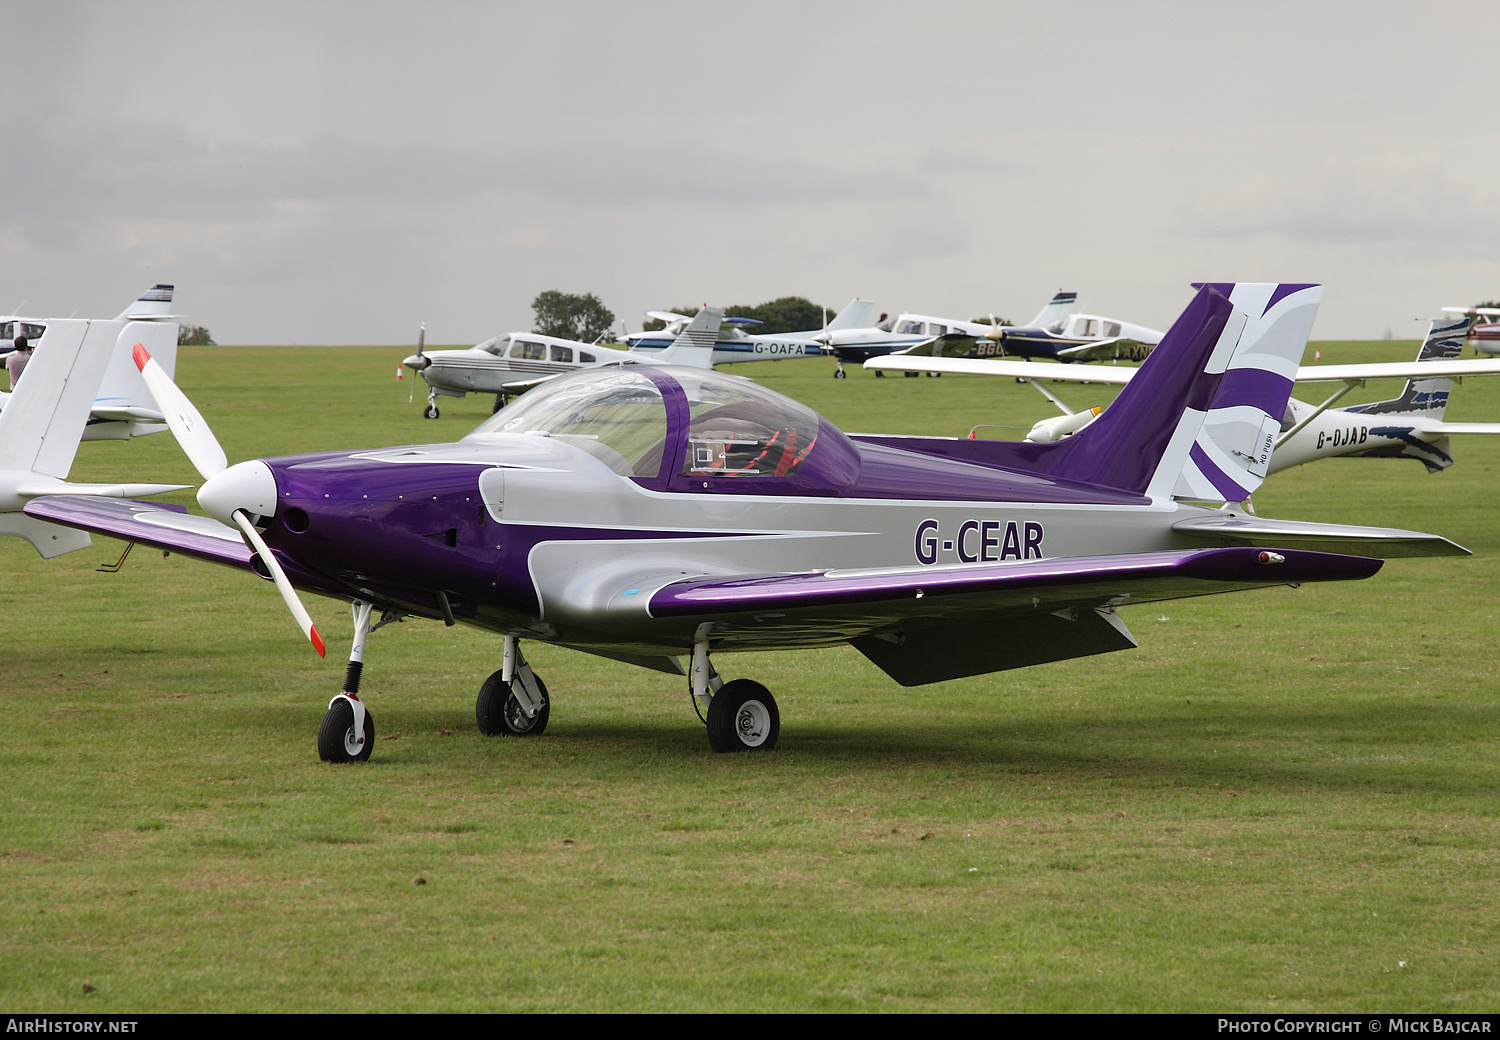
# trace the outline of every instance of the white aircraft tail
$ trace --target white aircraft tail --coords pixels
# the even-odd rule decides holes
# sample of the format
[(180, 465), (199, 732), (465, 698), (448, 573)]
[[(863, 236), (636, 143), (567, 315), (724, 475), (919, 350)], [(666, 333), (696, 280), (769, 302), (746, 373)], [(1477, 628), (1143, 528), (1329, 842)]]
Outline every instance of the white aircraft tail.
[(703, 307), (670, 345), (657, 355), (658, 361), (668, 364), (677, 364), (703, 368), (712, 368), (713, 355), (724, 313), (722, 308)]
[(117, 316), (116, 321), (147, 320), (164, 320), (177, 317), (171, 313), (174, 286), (169, 284), (156, 284), (146, 291), (133, 303)]
[(855, 298), (830, 321), (824, 331), (832, 332), (847, 329), (866, 328), (871, 326), (870, 318), (874, 309), (874, 302)]
[(1172, 492), (1175, 497), (1208, 502), (1242, 503), (1265, 479), (1293, 385), (1322, 296), (1322, 286), (1291, 283), (1212, 283), (1247, 319), (1238, 347), (1230, 358), (1195, 441)]
[(1071, 314), (1076, 304), (1077, 293), (1059, 291), (1028, 325), (1032, 327), (1044, 327), (1062, 320)]
[[(1408, 379), (1402, 394), (1396, 399), (1347, 407), (1346, 411), (1374, 415), (1419, 417), (1440, 421), (1445, 410), (1452, 384), (1449, 378)], [(1435, 319), (1431, 321), (1427, 335), (1417, 357), (1418, 362), (1456, 359), (1460, 356), (1472, 318), (1464, 316), (1457, 319)]]

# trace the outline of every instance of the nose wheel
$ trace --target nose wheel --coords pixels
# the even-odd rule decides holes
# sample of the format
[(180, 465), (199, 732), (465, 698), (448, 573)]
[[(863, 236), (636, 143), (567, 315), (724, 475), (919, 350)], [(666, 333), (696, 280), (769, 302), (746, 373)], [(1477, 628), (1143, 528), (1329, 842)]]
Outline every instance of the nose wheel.
[(322, 761), (339, 764), (367, 761), (370, 757), (375, 736), (375, 729), (372, 716), (367, 710), (358, 712), (363, 718), (361, 723), (356, 721), (356, 705), (348, 696), (341, 695), (332, 701), (320, 727), (317, 740), (319, 755)]

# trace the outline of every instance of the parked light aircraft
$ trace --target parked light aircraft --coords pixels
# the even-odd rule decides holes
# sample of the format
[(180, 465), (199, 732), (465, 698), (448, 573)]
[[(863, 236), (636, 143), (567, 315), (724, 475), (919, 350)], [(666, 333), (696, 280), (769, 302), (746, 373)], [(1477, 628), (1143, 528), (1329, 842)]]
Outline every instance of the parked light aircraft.
[[(1279, 426), (1269, 473), (1321, 459), (1343, 456), (1415, 458), (1434, 472), (1453, 464), (1448, 437), (1453, 434), (1500, 434), (1500, 423), (1455, 423), (1442, 420), (1453, 378), (1500, 373), (1500, 359), (1458, 360), (1469, 318), (1433, 320), (1415, 362), (1302, 366), (1286, 375), (1297, 383), (1336, 382), (1343, 386), (1319, 405), (1289, 398)], [(1068, 369), (1031, 362), (979, 361), (964, 357), (899, 355), (870, 361), (869, 367), (890, 370), (1001, 375), (1024, 379), (1041, 391), (1066, 414), (1038, 422), (1026, 438), (1033, 441), (1052, 441), (1086, 428), (1102, 410), (1073, 411), (1041, 383), (1050, 380), (1125, 385), (1140, 369), (1121, 368)], [(1406, 378), (1403, 393), (1395, 399), (1341, 408), (1331, 407), (1346, 394), (1371, 379)], [(1240, 502), (1243, 488), (1229, 482), (1218, 500)], [(1214, 500), (1219, 491), (1200, 485), (1197, 499)]]
[[(971, 357), (998, 357), (1008, 354), (1030, 358), (1047, 358), (1070, 362), (1114, 359), (1143, 360), (1164, 334), (1145, 327), (1095, 315), (1071, 313), (1078, 294), (1059, 291), (1027, 326), (1003, 326), (905, 314), (871, 328), (832, 333), (819, 339), (840, 361), (834, 377), (843, 378), (843, 361), (862, 363), (872, 358), (905, 351), (918, 352), (944, 337), (963, 337), (975, 341), (967, 348)], [(878, 376), (884, 370), (874, 367)]]
[(1441, 309), (1445, 313), (1491, 319), (1487, 321), (1475, 322), (1469, 329), (1467, 339), (1469, 344), (1477, 353), (1500, 354), (1500, 322), (1492, 320), (1500, 316), (1500, 308), (1465, 307), (1445, 307)]
[[(742, 326), (761, 324), (753, 319), (727, 317), (714, 346), (713, 365), (765, 360), (778, 360), (823, 354), (820, 337), (829, 332), (858, 328), (868, 322), (874, 306), (873, 302), (854, 298), (824, 328), (800, 332), (769, 334), (750, 334)], [(663, 330), (631, 334), (626, 338), (632, 350), (644, 352), (659, 351), (665, 348), (690, 319), (686, 316), (668, 311), (650, 311), (647, 316), (667, 323)]]
[(429, 387), (428, 404), (422, 415), (433, 420), (441, 415), (436, 403), (437, 396), (463, 397), (470, 392), (496, 394), (495, 412), (501, 408), (508, 397), (536, 386), (540, 381), (580, 369), (635, 364), (680, 364), (709, 368), (724, 311), (705, 307), (674, 336), (669, 348), (642, 354), (531, 333), (517, 333), (493, 338), (466, 349), (424, 352), (425, 324), (419, 334), (418, 351), (401, 363), (420, 374)]
[(1254, 485), (1290, 382), (1258, 377), (1291, 364), (1320, 289), (1296, 287), (1267, 306), (1277, 286), (1204, 287), (1104, 417), (1079, 435), (1050, 444), (845, 434), (806, 407), (747, 380), (706, 369), (648, 365), (584, 370), (543, 383), (455, 443), (253, 460), (231, 466), (202, 416), (141, 348), (135, 358), (186, 454), (205, 479), (197, 497), (208, 518), (149, 503), (45, 497), (26, 505), (28, 515), (252, 571), (272, 580), (318, 653), (325, 647), (295, 589), (352, 602), (354, 633), (343, 691), (331, 700), (317, 739), (322, 758), (343, 763), (369, 757), (375, 726), (358, 692), (371, 622), (409, 615), (469, 624), (501, 635), (501, 667), (479, 688), (475, 718), (484, 734), (540, 734), (550, 718), (550, 693), (520, 652), (524, 638), (559, 644), (688, 678), (693, 703), (706, 707), (709, 743), (717, 752), (773, 748), (781, 727), (776, 698), (754, 680), (721, 681), (711, 657), (722, 651), (853, 645), (898, 682), (908, 686), (1134, 647), (1117, 606), (1279, 584), (1369, 577), (1386, 556), (1464, 554), (1442, 537), (1395, 530), (1267, 520), (1176, 501), (1172, 490), (1203, 444), (1227, 455), (1236, 477)]
[(122, 342), (129, 353), (136, 343), (151, 344), (173, 357), (177, 335), (176, 323), (125, 320), (49, 320), (35, 347), (34, 355), (0, 417), (0, 534), (27, 539), (45, 559), (89, 546), (87, 533), (38, 520), (21, 512), (26, 501), (41, 496), (137, 496), (182, 489), (185, 485), (107, 484), (70, 483), (66, 481), (92, 409), (100, 408), (96, 397), (103, 376)]
[[(122, 339), (120, 347), (110, 357), (97, 387), (97, 395), (81, 440), (106, 440), (125, 439), (165, 431), (167, 427), (131, 358), (131, 343)], [(153, 321), (171, 329), (170, 343), (161, 333), (152, 339), (161, 354), (153, 353), (169, 375), (175, 371), (177, 326), (171, 313), (174, 285), (156, 284), (112, 320), (116, 322)], [(50, 323), (49, 319), (9, 317), (0, 321), (0, 354), (14, 349), (14, 335), (20, 333), (36, 347)], [(11, 395), (0, 392), (0, 410), (5, 408)]]

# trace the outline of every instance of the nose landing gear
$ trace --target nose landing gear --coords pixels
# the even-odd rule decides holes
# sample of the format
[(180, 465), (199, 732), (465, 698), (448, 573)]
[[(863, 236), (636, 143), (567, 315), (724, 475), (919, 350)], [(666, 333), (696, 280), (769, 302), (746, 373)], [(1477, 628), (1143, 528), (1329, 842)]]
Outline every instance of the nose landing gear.
[(317, 741), (321, 761), (343, 764), (367, 761), (371, 755), (375, 733), (373, 718), (358, 696), (365, 642), (370, 630), (372, 604), (357, 600), (353, 605), (354, 635), (343, 691), (332, 699), (319, 730)]

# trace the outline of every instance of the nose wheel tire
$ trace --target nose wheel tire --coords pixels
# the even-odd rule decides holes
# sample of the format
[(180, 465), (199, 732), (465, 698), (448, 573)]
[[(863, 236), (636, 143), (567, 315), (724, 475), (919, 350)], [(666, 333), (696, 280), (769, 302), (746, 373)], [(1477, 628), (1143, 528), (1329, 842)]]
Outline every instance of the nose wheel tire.
[(422, 413), (425, 418), (430, 419), (435, 419), (439, 418), (440, 413), (438, 408), (434, 405), (428, 405)]
[(317, 740), (319, 754), (321, 761), (344, 764), (369, 760), (373, 745), (375, 732), (372, 714), (366, 709), (361, 742), (355, 731), (354, 707), (345, 699), (340, 698), (330, 707), (321, 724)]
[(847, 374), (841, 366), (836, 369), (834, 376), (835, 379), (843, 379), (847, 378)]
[(768, 751), (775, 748), (779, 735), (779, 711), (775, 700), (763, 685), (748, 679), (738, 679), (725, 684), (712, 697), (707, 716), (707, 729), (711, 750), (720, 753), (743, 751)]
[(482, 685), (477, 698), (475, 710), (477, 724), (481, 733), (488, 736), (537, 736), (545, 731), (550, 715), (550, 701), (545, 684), (538, 675), (534, 677), (542, 696), (543, 705), (534, 717), (528, 718), (519, 701), (503, 678), (503, 672), (497, 670)]

